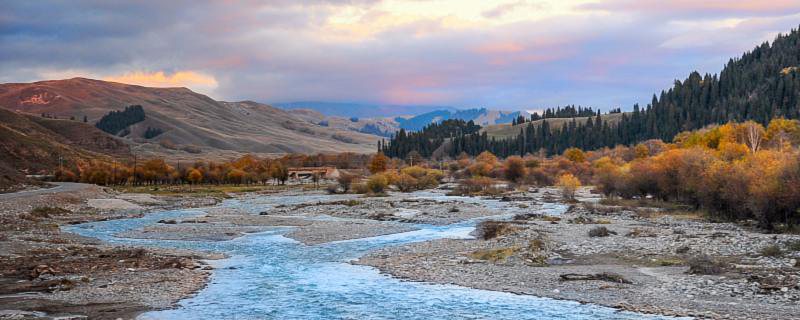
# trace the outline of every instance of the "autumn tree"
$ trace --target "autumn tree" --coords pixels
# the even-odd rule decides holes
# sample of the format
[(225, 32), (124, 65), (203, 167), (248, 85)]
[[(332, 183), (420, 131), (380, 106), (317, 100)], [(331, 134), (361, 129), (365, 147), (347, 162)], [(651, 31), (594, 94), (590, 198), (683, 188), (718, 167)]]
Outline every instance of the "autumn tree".
[(193, 168), (188, 171), (186, 178), (191, 184), (198, 184), (202, 182), (203, 176), (201, 172), (197, 169)]
[(577, 190), (581, 185), (580, 180), (570, 173), (567, 173), (560, 176), (558, 180), (556, 185), (561, 189), (564, 199), (571, 201), (575, 201), (575, 194)]
[(517, 156), (513, 156), (505, 159), (505, 171), (504, 171), (506, 179), (512, 182), (517, 182), (526, 175), (526, 168), (525, 161), (521, 157)]
[(276, 161), (271, 164), (270, 171), (270, 175), (274, 180), (279, 181), (282, 185), (288, 180), (289, 174), (288, 169), (282, 162)]
[(584, 152), (580, 149), (578, 148), (568, 148), (568, 149), (564, 151), (564, 157), (568, 159), (573, 162), (579, 163), (580, 162), (585, 162), (586, 160), (586, 156)]
[(389, 159), (382, 152), (378, 152), (380, 153), (375, 154), (370, 161), (368, 169), (369, 169), (370, 173), (374, 174), (386, 171), (387, 170), (387, 166)]

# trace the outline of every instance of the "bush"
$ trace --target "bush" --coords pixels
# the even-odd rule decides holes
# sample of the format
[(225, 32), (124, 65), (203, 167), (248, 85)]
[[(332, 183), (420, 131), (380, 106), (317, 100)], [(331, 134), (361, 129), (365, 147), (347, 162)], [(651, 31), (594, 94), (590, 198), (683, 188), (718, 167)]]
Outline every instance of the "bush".
[(694, 257), (688, 260), (689, 270), (687, 271), (689, 274), (704, 275), (717, 275), (723, 273), (725, 269), (726, 264), (720, 261), (713, 259), (705, 255)]
[(411, 167), (406, 167), (401, 170), (401, 173), (409, 175), (417, 179), (421, 178), (427, 174), (428, 170), (419, 166), (409, 166)]
[(366, 183), (355, 182), (350, 185), (349, 184), (348, 190), (352, 190), (353, 193), (361, 194), (365, 194), (369, 193), (369, 188), (368, 188)]
[(516, 183), (526, 175), (526, 167), (524, 161), (521, 157), (517, 156), (513, 156), (506, 159), (505, 164), (505, 169), (504, 173), (507, 180)]
[(611, 233), (607, 228), (603, 226), (599, 226), (591, 229), (588, 232), (588, 236), (591, 237), (608, 237)]
[(505, 260), (520, 249), (516, 247), (509, 247), (507, 248), (494, 249), (480, 250), (476, 251), (470, 254), (471, 258), (479, 260), (483, 260), (492, 262), (496, 262)]
[(401, 192), (410, 192), (414, 190), (417, 186), (418, 180), (411, 176), (405, 173), (400, 174), (394, 183)]
[(761, 256), (768, 257), (778, 257), (782, 255), (783, 253), (779, 246), (777, 245), (771, 245), (763, 248), (760, 251)]
[(475, 233), (476, 238), (484, 240), (487, 240), (506, 235), (515, 233), (519, 231), (519, 227), (515, 226), (509, 222), (499, 221), (483, 221), (476, 226)]
[(580, 181), (573, 175), (569, 173), (567, 173), (560, 176), (556, 185), (561, 189), (563, 197), (567, 200), (575, 200), (575, 193), (581, 185)]
[(334, 184), (330, 184), (325, 187), (326, 191), (330, 194), (338, 194), (340, 189), (338, 185)]
[(796, 252), (800, 251), (800, 240), (795, 240), (797, 241), (794, 241), (787, 243), (787, 250), (794, 252)]
[(337, 181), (339, 185), (342, 189), (344, 193), (347, 193), (350, 189), (356, 177), (352, 175), (346, 174), (341, 174), (337, 179)]
[(67, 210), (59, 207), (37, 207), (29, 212), (29, 216), (37, 218), (48, 218), (52, 216), (63, 215), (71, 212)]
[(388, 185), (388, 180), (385, 175), (381, 174), (372, 175), (368, 180), (366, 184), (369, 191), (376, 194), (380, 194), (383, 193)]

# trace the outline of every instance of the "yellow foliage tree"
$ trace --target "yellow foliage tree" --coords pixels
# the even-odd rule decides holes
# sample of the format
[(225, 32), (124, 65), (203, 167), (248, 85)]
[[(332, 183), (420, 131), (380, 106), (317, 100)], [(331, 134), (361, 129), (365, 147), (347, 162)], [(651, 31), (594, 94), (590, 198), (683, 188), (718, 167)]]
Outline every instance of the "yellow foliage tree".
[(567, 173), (560, 176), (556, 184), (561, 190), (562, 194), (565, 199), (570, 201), (575, 199), (575, 194), (577, 190), (581, 185), (580, 180), (576, 177), (569, 173)]
[(568, 159), (573, 162), (579, 163), (580, 162), (585, 162), (586, 160), (586, 155), (581, 149), (577, 148), (568, 148), (563, 153), (564, 157)]

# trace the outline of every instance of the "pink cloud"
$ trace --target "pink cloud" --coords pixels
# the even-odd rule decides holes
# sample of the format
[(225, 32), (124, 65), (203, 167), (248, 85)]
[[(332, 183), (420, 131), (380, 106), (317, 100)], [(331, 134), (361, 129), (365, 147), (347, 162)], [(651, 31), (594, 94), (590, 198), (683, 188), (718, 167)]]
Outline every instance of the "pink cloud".
[(722, 14), (729, 13), (758, 14), (756, 15), (773, 14), (783, 14), (800, 11), (800, 1), (792, 0), (771, 0), (767, 1), (761, 0), (732, 1), (728, 0), (705, 0), (701, 1), (693, 0), (676, 0), (667, 2), (659, 0), (613, 0), (604, 2), (587, 4), (581, 6), (580, 8), (591, 10), (628, 11), (660, 13), (676, 13), (709, 14), (717, 13)]

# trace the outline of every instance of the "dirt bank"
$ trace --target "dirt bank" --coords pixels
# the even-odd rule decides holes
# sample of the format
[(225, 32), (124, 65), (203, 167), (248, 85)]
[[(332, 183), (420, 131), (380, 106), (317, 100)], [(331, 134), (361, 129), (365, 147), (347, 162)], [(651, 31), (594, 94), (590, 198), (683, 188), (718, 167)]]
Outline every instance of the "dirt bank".
[(85, 316), (91, 319), (131, 319), (143, 311), (169, 307), (180, 299), (202, 288), (210, 272), (202, 260), (217, 257), (185, 251), (155, 250), (105, 245), (96, 240), (61, 232), (59, 226), (84, 222), (141, 216), (144, 212), (169, 208), (207, 206), (216, 203), (219, 199), (173, 197), (156, 199), (147, 195), (129, 195), (92, 185), (65, 183), (51, 188), (4, 194), (0, 198), (0, 279), (0, 315), (5, 318), (47, 319), (62, 316)]

